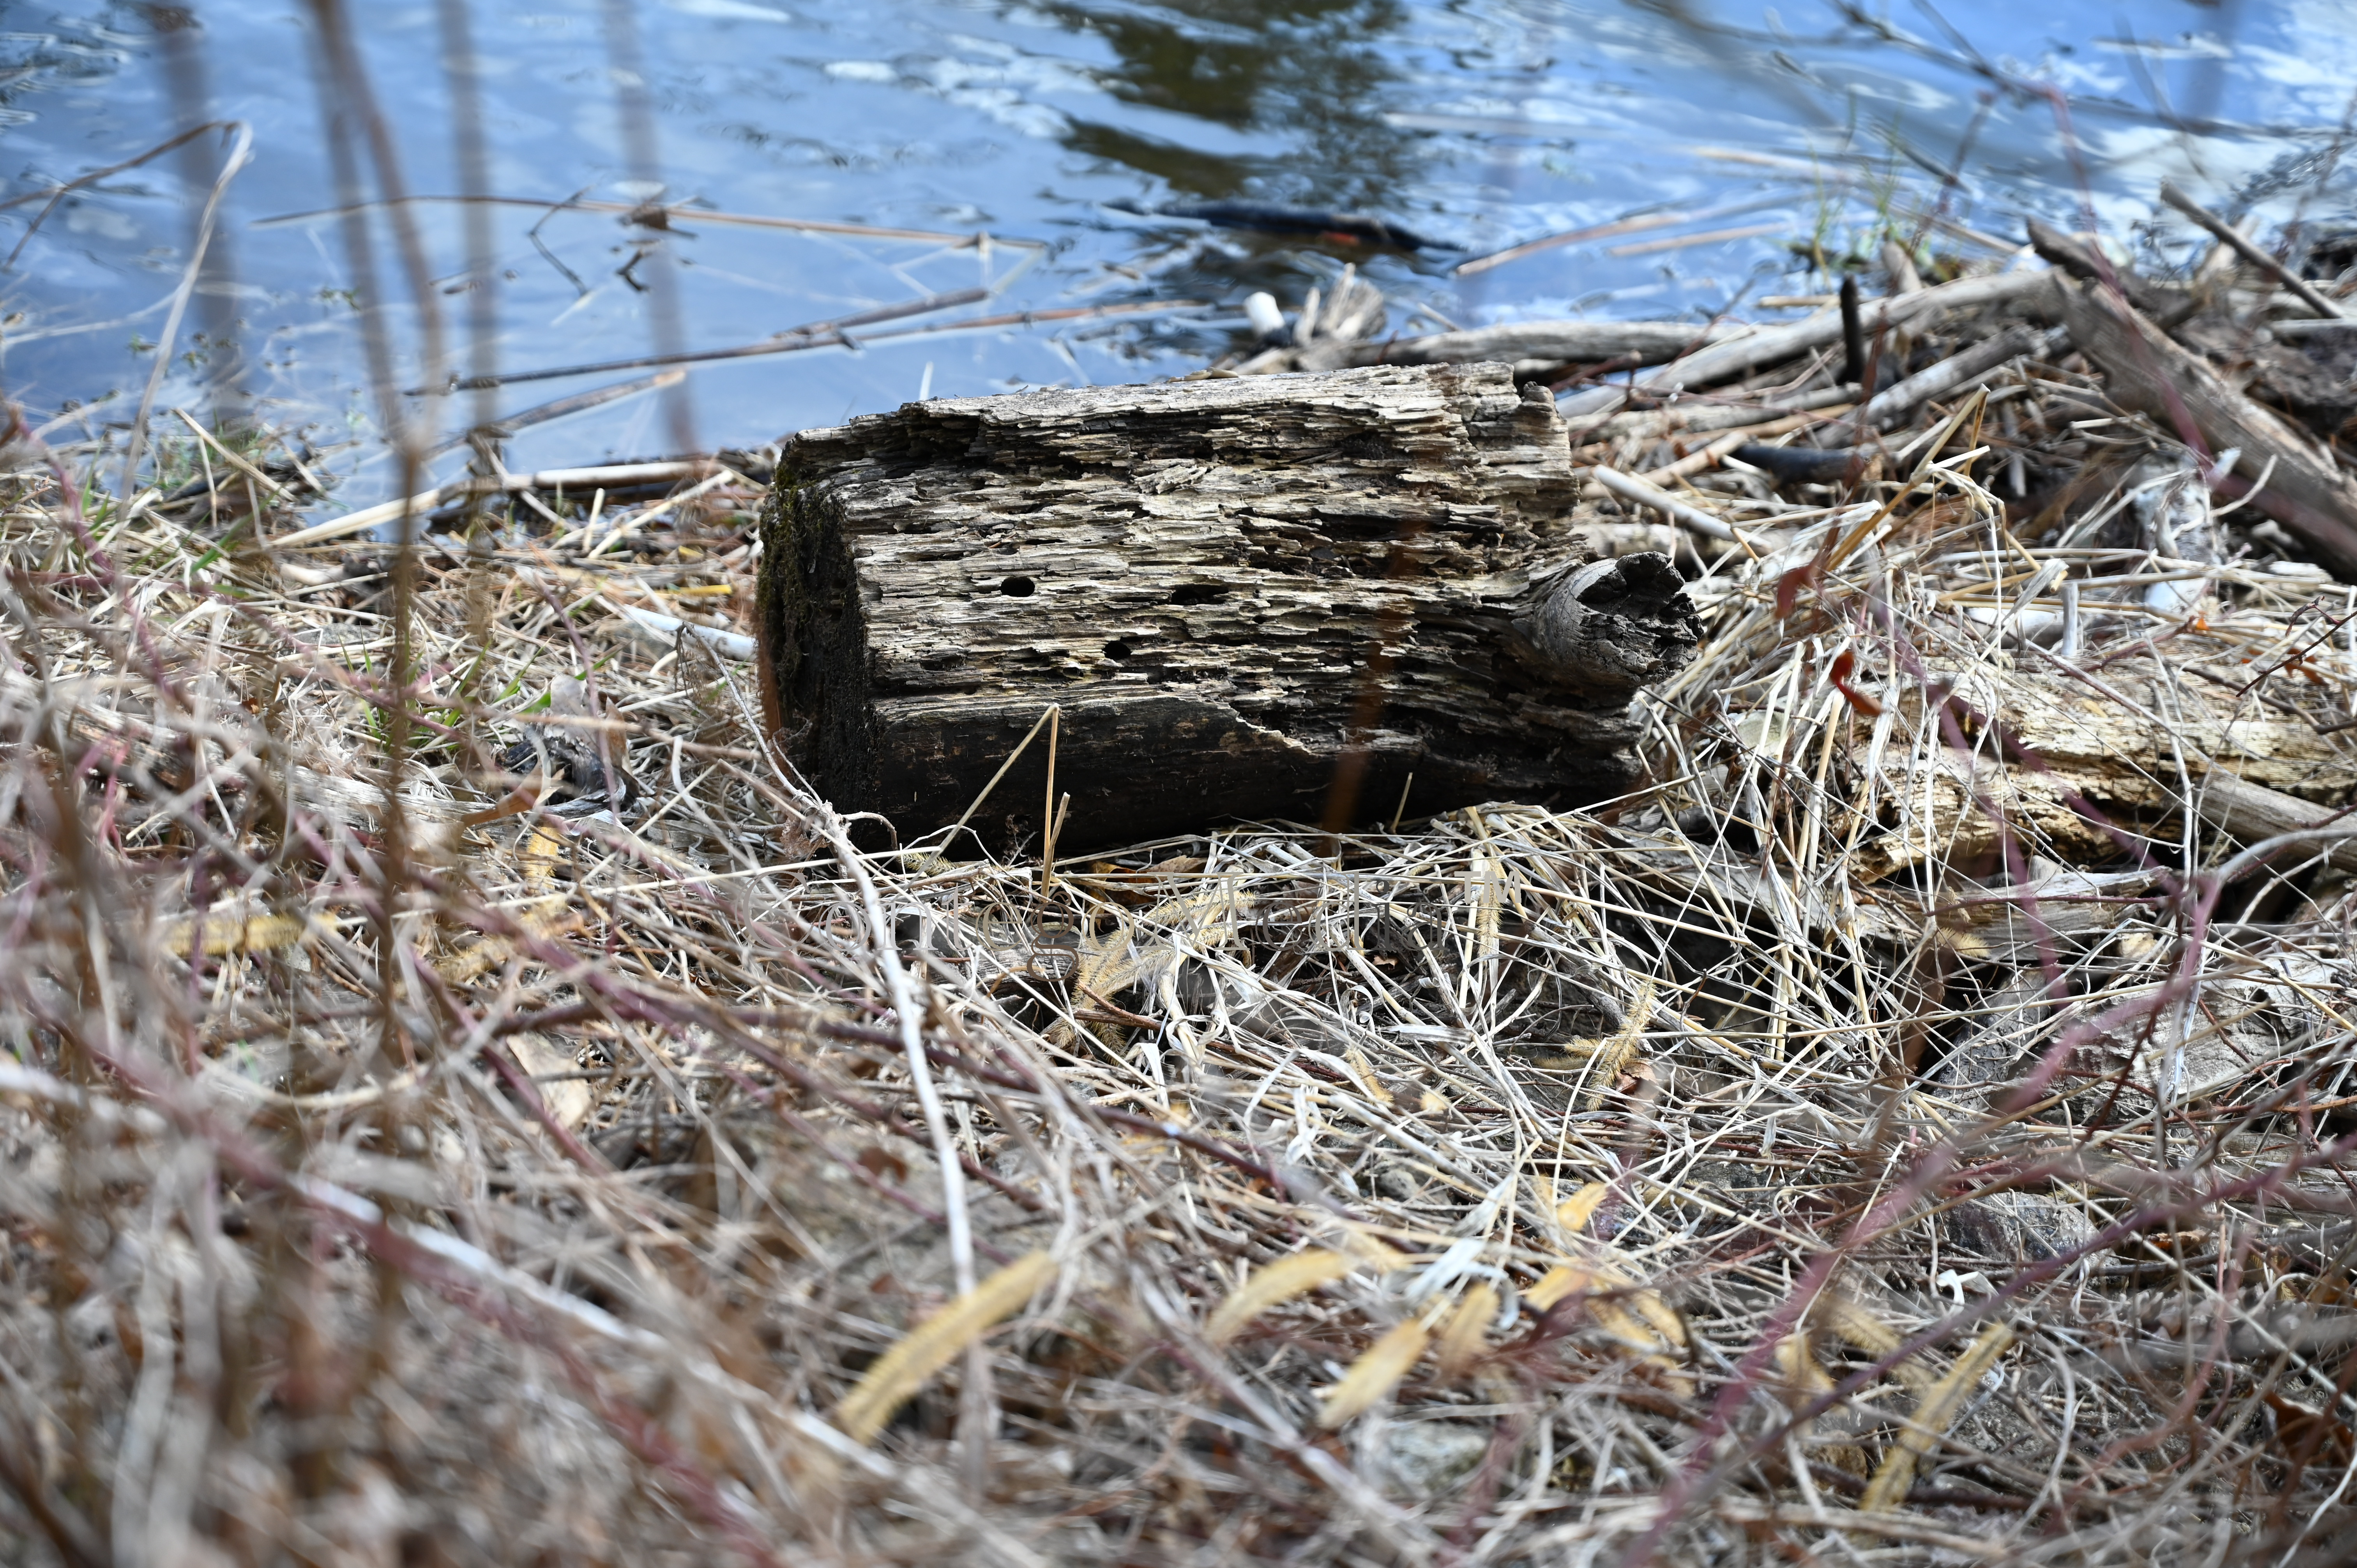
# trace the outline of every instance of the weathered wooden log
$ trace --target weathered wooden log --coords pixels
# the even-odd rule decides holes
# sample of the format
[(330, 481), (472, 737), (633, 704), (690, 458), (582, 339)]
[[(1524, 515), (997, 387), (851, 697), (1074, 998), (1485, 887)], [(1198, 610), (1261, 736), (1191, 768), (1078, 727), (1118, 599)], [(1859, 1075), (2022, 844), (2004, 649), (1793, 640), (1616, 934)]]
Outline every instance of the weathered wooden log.
[[(1988, 667), (1927, 669), (1925, 687), (1953, 693), (1949, 715), (1963, 732), (1996, 718), (2004, 741), (1984, 736), (1970, 751), (1943, 746), (1928, 757), (1862, 741), (1853, 756), (1886, 771), (1880, 791), (1891, 832), (1862, 842), (1846, 867), (1854, 883), (1869, 884), (1936, 856), (1954, 865), (1997, 860), (2007, 834), (2028, 854), (2081, 865), (2119, 854), (2117, 841), (2081, 811), (2086, 803), (2124, 821), (2167, 819), (2185, 809), (2183, 765), (2197, 779), (2195, 805), (2211, 824), (2246, 843), (2328, 822), (2357, 785), (2357, 747), (2345, 732), (2325, 733), (2330, 705), (2325, 689), (2290, 679), (2255, 694), (2236, 690), (2242, 680), (2152, 654), (2121, 657), (2093, 677), (2033, 646), (2009, 674)], [(1903, 690), (1895, 704), (1900, 726), (1926, 721), (1924, 688)]]
[[(1506, 366), (1489, 363), (1204, 381), (922, 403), (796, 437), (764, 513), (759, 613), (767, 713), (798, 766), (840, 808), (884, 812), (907, 839), (957, 822), (1051, 703), (1060, 705), (1053, 788), (1072, 797), (1059, 852), (1209, 827), (1223, 820), (1286, 818), (1359, 826), (1396, 811), (1411, 773), (1417, 815), (1483, 800), (1594, 801), (1632, 782), (1631, 696), (1691, 658), (1698, 623), (1667, 557), (1643, 553), (1591, 563), (1570, 515), (1578, 488), (1552, 401), (1518, 395)], [(1043, 734), (1000, 781), (972, 825), (994, 847), (1039, 837), (1049, 750)]]
[[(2203, 818), (2233, 837), (2250, 843), (2329, 825), (2342, 820), (2341, 811), (2248, 781), (2222, 768), (2208, 772), (2199, 786), (2198, 808)], [(2320, 855), (2343, 873), (2357, 873), (2357, 842), (2317, 843), (2286, 858), (2295, 860)]]

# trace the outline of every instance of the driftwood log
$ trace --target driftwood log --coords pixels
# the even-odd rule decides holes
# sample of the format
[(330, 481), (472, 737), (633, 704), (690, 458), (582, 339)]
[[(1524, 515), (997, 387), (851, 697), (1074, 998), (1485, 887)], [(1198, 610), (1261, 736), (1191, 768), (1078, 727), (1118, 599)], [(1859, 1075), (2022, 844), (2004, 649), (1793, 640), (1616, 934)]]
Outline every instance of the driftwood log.
[[(1692, 657), (1698, 624), (1668, 557), (1646, 553), (1593, 562), (1569, 517), (1578, 489), (1552, 400), (1519, 394), (1504, 364), (1384, 368), (925, 402), (796, 437), (764, 511), (759, 615), (767, 716), (799, 768), (841, 810), (882, 812), (908, 840), (957, 822), (1052, 703), (1057, 705), (1054, 791), (1071, 798), (1060, 853), (1256, 818), (1361, 826), (1406, 807), (1417, 816), (1483, 800), (1595, 801), (1633, 781), (1631, 695)], [(1050, 748), (1043, 733), (1000, 779), (971, 826), (994, 848), (1039, 837)]]
[[(2015, 670), (1931, 668), (1926, 684), (1950, 693), (1949, 717), (1972, 742), (1970, 750), (1942, 746), (1929, 766), (1870, 735), (1853, 752), (1862, 772), (1880, 773), (1877, 790), (1889, 832), (1863, 841), (1848, 863), (1853, 882), (1868, 885), (1929, 860), (2000, 865), (2007, 833), (2024, 853), (2078, 865), (2120, 856), (2122, 844), (2082, 809), (2089, 805), (2118, 823), (2164, 824), (2190, 800), (2211, 824), (2246, 843), (2331, 822), (2357, 787), (2357, 742), (2328, 725), (2333, 715), (2324, 689), (2293, 678), (2264, 683), (2244, 666), (2231, 672), (2147, 653), (2116, 659), (2093, 674), (2040, 649), (2029, 649)], [(1932, 721), (1920, 688), (1896, 703), (1888, 733)], [(2292, 858), (2331, 853), (2339, 865), (2342, 852), (2323, 844)], [(2002, 727), (2002, 737), (1986, 729), (1992, 715)]]
[[(1842, 341), (1846, 328), (1839, 309), (1828, 306), (1799, 322), (1734, 332), (1635, 377), (1629, 385), (1611, 384), (1569, 393), (1559, 401), (1563, 413), (1586, 426), (1627, 404), (1632, 386), (1660, 398), (1728, 381)], [(1889, 328), (1926, 329), (1949, 315), (1996, 311), (2045, 320), (2058, 308), (2052, 274), (2024, 272), (1974, 276), (1864, 303), (1859, 313), (1860, 329), (1868, 335)]]

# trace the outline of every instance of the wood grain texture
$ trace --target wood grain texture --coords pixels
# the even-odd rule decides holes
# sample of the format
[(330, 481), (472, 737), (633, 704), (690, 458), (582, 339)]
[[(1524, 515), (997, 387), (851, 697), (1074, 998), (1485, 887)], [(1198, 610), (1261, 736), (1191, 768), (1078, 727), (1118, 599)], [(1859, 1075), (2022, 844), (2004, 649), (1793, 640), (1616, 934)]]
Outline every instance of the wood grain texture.
[[(2347, 732), (2322, 734), (2318, 726), (2330, 716), (2319, 690), (2284, 681), (2270, 688), (2313, 704), (2313, 712), (2287, 712), (2180, 671), (2163, 660), (2139, 655), (2103, 668), (2100, 688), (2049, 665), (1931, 671), (1931, 679), (1954, 695), (1948, 715), (1968, 747), (1940, 746), (1931, 764), (1881, 780), (1879, 813), (1889, 832), (1865, 841), (1851, 862), (1852, 875), (1869, 882), (1928, 860), (1996, 863), (2003, 826), (2021, 837), (2023, 851), (2072, 864), (2099, 863), (2124, 855), (2120, 843), (2082, 811), (2083, 804), (2121, 822), (2158, 823), (2180, 810), (2190, 780), (2205, 817), (2239, 839), (2266, 837), (2330, 815), (2357, 787), (2357, 745)], [(1894, 705), (1894, 730), (1943, 723), (1919, 688)], [(1861, 765), (1874, 753), (1870, 738), (1854, 748)]]
[[(760, 618), (769, 709), (799, 767), (843, 809), (882, 811), (907, 839), (954, 822), (1050, 702), (1061, 704), (1056, 788), (1074, 797), (1060, 848), (1129, 841), (1240, 818), (1323, 819), (1341, 759), (1352, 824), (1391, 815), (1412, 770), (1415, 814), (1486, 799), (1594, 800), (1618, 792), (1633, 778), (1630, 692), (1691, 657), (1697, 624), (1665, 559), (1624, 555), (1566, 603), (1557, 591), (1587, 554), (1568, 518), (1578, 489), (1553, 403), (1518, 394), (1505, 365), (1382, 368), (928, 402), (797, 437), (764, 514)], [(994, 846), (1039, 836), (1047, 758), (1035, 742), (974, 822)]]
[[(2222, 768), (2208, 772), (2200, 782), (2199, 810), (2205, 820), (2234, 837), (2247, 843), (2320, 827), (2342, 821), (2340, 809), (2313, 803), (2247, 780)], [(2314, 844), (2287, 858), (2294, 860), (2319, 854), (2341, 872), (2357, 873), (2357, 842)]]

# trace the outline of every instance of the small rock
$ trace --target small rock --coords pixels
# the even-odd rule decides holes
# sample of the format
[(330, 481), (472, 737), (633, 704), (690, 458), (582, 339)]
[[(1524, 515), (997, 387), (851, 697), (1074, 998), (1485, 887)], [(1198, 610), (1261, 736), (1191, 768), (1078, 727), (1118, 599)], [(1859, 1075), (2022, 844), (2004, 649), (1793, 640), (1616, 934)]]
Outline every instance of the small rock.
[(1392, 1477), (1404, 1487), (1422, 1497), (1435, 1497), (1449, 1491), (1471, 1476), (1488, 1451), (1491, 1439), (1488, 1429), (1462, 1423), (1433, 1421), (1404, 1423), (1391, 1426), (1386, 1434), (1384, 1462)]

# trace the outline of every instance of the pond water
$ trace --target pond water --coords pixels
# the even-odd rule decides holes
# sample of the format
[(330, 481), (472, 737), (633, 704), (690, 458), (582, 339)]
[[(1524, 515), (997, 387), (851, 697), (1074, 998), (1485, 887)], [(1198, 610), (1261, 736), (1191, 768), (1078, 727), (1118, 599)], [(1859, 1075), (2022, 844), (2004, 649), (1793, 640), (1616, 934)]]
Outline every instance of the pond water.
[[(2151, 219), (2160, 177), (2269, 222), (2333, 220), (2347, 208), (2335, 147), (2357, 76), (2357, 7), (2336, 3), (1911, 5), (1516, 0), (540, 0), (491, 4), (347, 6), (382, 154), (359, 172), (371, 206), (361, 234), (397, 385), (442, 384), (457, 371), (586, 370), (500, 387), (500, 415), (649, 375), (613, 365), (662, 350), (748, 346), (788, 328), (949, 294), (963, 302), (856, 328), (822, 347), (696, 366), (675, 389), (629, 396), (520, 432), (507, 459), (521, 469), (763, 440), (914, 398), (1180, 374), (1245, 341), (1243, 298), (1265, 288), (1291, 306), (1353, 259), (1390, 295), (1394, 329), (1417, 305), (1459, 326), (1544, 316), (1695, 317), (1824, 286), (1817, 263), (1867, 250), (1891, 212), (2018, 242), (2028, 211), (2181, 257), (2192, 231)], [(0, 213), (5, 392), (63, 441), (127, 420), (152, 370), (222, 135), (81, 187), (43, 211), (51, 188), (137, 156), (200, 120), (242, 121), (253, 156), (227, 187), (205, 285), (178, 328), (157, 403), (205, 412), (229, 363), (264, 421), (302, 430), (364, 501), (391, 483), (368, 367), (366, 278), (355, 268), (324, 111), (367, 118), (361, 95), (321, 88), (317, 6), (282, 0), (201, 0), (192, 6), (0, 4), (0, 138), (13, 205)], [(1413, 253), (1214, 228), (1153, 209), (1223, 199), (1374, 214), (1434, 242)], [(470, 261), (445, 27), (467, 15), (489, 146), (488, 267)], [(1531, 238), (1649, 214), (1672, 220), (1461, 274), (1458, 263)], [(461, 430), (481, 409), (472, 396), (407, 397), (436, 431)], [(657, 193), (679, 210), (666, 233), (630, 222), (630, 208)], [(1934, 243), (1971, 254), (1977, 242), (1935, 228)]]

